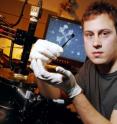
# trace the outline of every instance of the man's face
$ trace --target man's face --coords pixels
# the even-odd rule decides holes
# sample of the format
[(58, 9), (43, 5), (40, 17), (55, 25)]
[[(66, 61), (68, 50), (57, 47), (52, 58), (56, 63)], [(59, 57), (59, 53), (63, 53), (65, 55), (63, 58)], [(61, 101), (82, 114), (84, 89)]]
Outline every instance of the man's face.
[(112, 61), (116, 61), (117, 59), (117, 34), (114, 25), (114, 23), (110, 17), (106, 14), (100, 14), (102, 15), (95, 16), (95, 17), (88, 20), (84, 22), (84, 42), (85, 48), (87, 55), (92, 62), (96, 64), (106, 64)]

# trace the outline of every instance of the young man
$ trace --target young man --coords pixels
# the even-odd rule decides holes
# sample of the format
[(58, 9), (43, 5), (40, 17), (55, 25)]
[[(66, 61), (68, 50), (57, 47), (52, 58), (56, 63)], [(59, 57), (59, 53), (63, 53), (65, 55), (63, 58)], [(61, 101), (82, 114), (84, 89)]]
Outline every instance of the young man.
[[(85, 62), (79, 72), (75, 77), (71, 72), (67, 70), (62, 67), (56, 67), (56, 72), (54, 73), (46, 71), (46, 66), (52, 59), (56, 59), (60, 54), (63, 50), (61, 47), (48, 41), (42, 40), (44, 41), (38, 40), (32, 49), (30, 56), (31, 60), (31, 66), (37, 78), (42, 81), (43, 85), (45, 85), (46, 90), (48, 93), (52, 91), (46, 85), (47, 83), (58, 87), (64, 90), (67, 94), (70, 99), (71, 97), (74, 105), (75, 105), (77, 112), (80, 116), (84, 124), (117, 124), (117, 9), (113, 6), (107, 3), (103, 2), (96, 2), (91, 4), (86, 11), (83, 16), (82, 23), (83, 24), (84, 40), (85, 49), (89, 60)], [(58, 91), (58, 96), (60, 95), (59, 90), (55, 90), (53, 94)]]

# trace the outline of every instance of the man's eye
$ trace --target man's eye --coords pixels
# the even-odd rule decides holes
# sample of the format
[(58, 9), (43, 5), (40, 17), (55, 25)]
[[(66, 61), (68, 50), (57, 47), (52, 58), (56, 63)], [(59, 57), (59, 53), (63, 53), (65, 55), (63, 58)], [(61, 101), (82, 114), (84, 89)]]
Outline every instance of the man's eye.
[(108, 35), (110, 33), (108, 32), (103, 32), (102, 35)]
[(88, 37), (92, 37), (94, 35), (90, 33), (86, 33), (85, 36)]
[(103, 32), (99, 35), (102, 37), (106, 37), (111, 33), (109, 32)]

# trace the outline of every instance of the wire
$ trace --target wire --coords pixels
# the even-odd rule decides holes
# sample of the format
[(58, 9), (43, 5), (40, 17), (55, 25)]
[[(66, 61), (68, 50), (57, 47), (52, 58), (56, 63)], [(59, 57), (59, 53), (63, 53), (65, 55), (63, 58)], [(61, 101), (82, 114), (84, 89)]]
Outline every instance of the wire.
[(23, 16), (23, 13), (28, 0), (25, 0), (25, 1), (22, 7), (20, 15), (18, 19), (15, 24), (11, 24), (10, 28), (11, 26), (12, 28), (17, 25), (18, 25), (20, 21)]

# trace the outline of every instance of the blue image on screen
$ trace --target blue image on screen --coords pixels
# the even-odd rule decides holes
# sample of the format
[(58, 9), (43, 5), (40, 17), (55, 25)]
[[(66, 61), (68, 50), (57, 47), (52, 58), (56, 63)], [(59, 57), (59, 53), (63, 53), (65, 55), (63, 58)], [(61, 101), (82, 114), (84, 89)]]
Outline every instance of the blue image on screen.
[(83, 62), (86, 60), (86, 54), (84, 48), (84, 44), (83, 40), (82, 29), (81, 25), (72, 21), (65, 20), (60, 18), (50, 17), (48, 21), (48, 25), (45, 35), (45, 39), (46, 39), (52, 42), (59, 44), (61, 46), (63, 46), (66, 42), (66, 45), (64, 47), (64, 51), (61, 55), (61, 57), (76, 61)]

